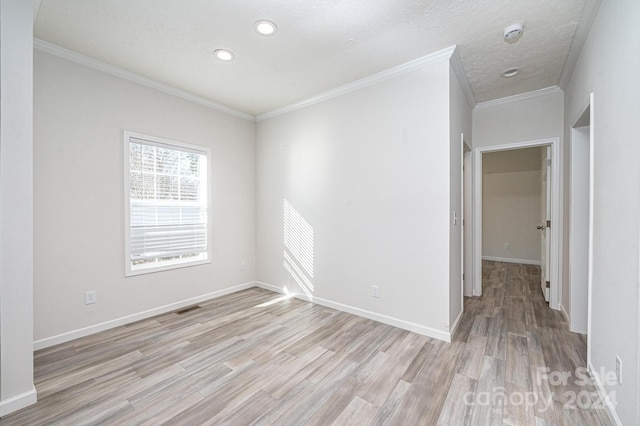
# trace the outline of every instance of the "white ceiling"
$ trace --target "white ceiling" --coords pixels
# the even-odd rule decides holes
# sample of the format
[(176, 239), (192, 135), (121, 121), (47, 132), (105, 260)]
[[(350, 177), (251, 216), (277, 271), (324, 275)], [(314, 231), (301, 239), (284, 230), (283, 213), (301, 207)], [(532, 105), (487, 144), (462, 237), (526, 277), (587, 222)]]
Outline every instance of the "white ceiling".
[[(590, 19), (581, 15), (595, 0), (195, 0), (41, 0), (33, 35), (37, 38), (249, 114), (258, 115), (283, 107), (345, 84), (421, 57), (456, 44), (476, 103), (559, 85), (566, 61), (571, 68), (571, 57), (577, 54)], [(503, 42), (503, 28), (515, 22), (525, 23), (524, 35), (515, 45)], [(272, 19), (278, 26), (277, 35), (270, 37), (260, 36), (253, 28), (254, 21)], [(234, 51), (235, 60), (224, 64), (211, 53), (220, 47)], [(510, 79), (500, 77), (501, 71), (514, 66), (522, 67), (522, 74)]]

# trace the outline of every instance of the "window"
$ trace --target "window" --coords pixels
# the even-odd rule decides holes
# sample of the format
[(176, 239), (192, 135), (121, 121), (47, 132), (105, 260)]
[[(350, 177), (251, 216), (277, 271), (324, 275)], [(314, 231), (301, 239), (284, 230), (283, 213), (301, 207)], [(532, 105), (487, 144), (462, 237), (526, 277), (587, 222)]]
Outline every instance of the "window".
[(207, 189), (208, 175), (207, 171), (208, 149), (129, 132), (125, 132), (125, 228), (126, 276), (209, 262), (209, 243)]

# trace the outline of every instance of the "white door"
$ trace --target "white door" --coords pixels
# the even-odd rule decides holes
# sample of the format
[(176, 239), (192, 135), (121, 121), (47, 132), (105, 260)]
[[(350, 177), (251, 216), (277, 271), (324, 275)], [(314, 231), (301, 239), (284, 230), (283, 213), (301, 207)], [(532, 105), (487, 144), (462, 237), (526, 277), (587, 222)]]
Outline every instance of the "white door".
[(542, 224), (537, 228), (541, 230), (541, 287), (546, 301), (549, 302), (550, 284), (550, 275), (549, 271), (550, 259), (551, 225), (551, 147), (547, 146), (542, 148), (542, 164), (541, 166), (542, 180), (541, 201), (542, 199), (541, 218)]

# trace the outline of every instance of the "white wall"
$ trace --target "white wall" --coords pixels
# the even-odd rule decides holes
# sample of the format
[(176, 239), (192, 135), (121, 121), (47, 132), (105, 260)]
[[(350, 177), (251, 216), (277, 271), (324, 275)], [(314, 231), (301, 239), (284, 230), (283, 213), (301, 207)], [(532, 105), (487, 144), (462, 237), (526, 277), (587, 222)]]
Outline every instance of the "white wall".
[[(461, 137), (463, 133), (466, 143), (470, 145), (472, 140), (471, 127), (471, 119), (472, 109), (467, 100), (457, 77), (452, 67), (450, 71), (450, 93), (449, 97), (450, 113), (450, 211), (449, 219), (450, 233), (450, 243), (449, 262), (450, 266), (449, 311), (449, 320), (452, 328), (463, 311), (462, 286), (462, 233), (463, 229), (462, 224), (463, 217), (462, 204), (462, 160), (463, 150)], [(456, 222), (453, 221), (454, 211), (457, 218)], [(465, 207), (470, 209), (471, 205)]]
[[(614, 392), (617, 400), (617, 414), (623, 424), (638, 424), (640, 420), (637, 405), (640, 395), (638, 391), (638, 365), (640, 358), (638, 337), (639, 245), (637, 237), (640, 225), (640, 168), (637, 163), (640, 158), (640, 146), (637, 142), (637, 123), (640, 116), (640, 81), (637, 77), (640, 71), (640, 32), (637, 28), (637, 19), (640, 14), (640, 3), (635, 0), (622, 0), (613, 2), (603, 0), (566, 90), (566, 133), (587, 103), (590, 91), (594, 93), (594, 119), (591, 123), (594, 133), (594, 212), (591, 358), (591, 363), (596, 370), (615, 371), (615, 357), (620, 355), (623, 365), (623, 385), (605, 383), (607, 392)], [(567, 164), (570, 156), (565, 153)]]
[(473, 111), (473, 132), (474, 136), (473, 148), (483, 147), (557, 137), (563, 137), (563, 91), (558, 90), (548, 91), (541, 95), (523, 99), (517, 99), (511, 102), (479, 104)]
[[(405, 327), (413, 325), (414, 330), (446, 339), (450, 328), (449, 307), (449, 273), (450, 203), (449, 158), (451, 150), (449, 121), (449, 62), (444, 58), (438, 62), (365, 88), (277, 117), (257, 123), (257, 248), (259, 281), (298, 293), (304, 292), (283, 265), (285, 260), (283, 204), (286, 200), (313, 229), (313, 275), (301, 271), (308, 281), (303, 283), (313, 300), (323, 303), (329, 302), (363, 313), (371, 313)], [(381, 298), (372, 298), (372, 285), (380, 286)]]
[[(483, 154), (483, 200), (482, 207), (483, 227), (482, 256), (488, 259), (536, 264), (540, 264), (541, 232), (535, 228), (542, 224), (541, 213), (541, 148), (522, 149), (489, 153)], [(510, 244), (509, 249), (505, 248), (505, 243)]]
[[(254, 124), (48, 54), (37, 51), (35, 55), (34, 95), (35, 231), (35, 341), (43, 346), (78, 335), (76, 331), (116, 320), (212, 293), (255, 280), (255, 213)], [(210, 264), (124, 278), (123, 134), (124, 129), (211, 148), (211, 201), (210, 224), (213, 242), (213, 260)], [(97, 304), (85, 306), (82, 294), (88, 290), (97, 290)], [(239, 263), (247, 261), (247, 271), (240, 272)]]
[(32, 79), (33, 45), (32, 29), (33, 21), (33, 3), (20, 0), (1, 0), (0, 5), (0, 107), (0, 364), (0, 416), (34, 402), (36, 397), (33, 381), (33, 305), (33, 193), (32, 160), (33, 156), (32, 107), (33, 83)]

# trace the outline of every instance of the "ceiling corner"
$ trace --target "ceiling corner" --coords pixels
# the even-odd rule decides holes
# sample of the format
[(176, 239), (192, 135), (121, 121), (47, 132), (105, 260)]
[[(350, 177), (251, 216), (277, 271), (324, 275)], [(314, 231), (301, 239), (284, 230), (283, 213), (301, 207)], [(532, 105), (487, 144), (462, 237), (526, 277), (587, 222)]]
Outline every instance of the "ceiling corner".
[(570, 79), (581, 52), (583, 46), (585, 42), (593, 22), (594, 21), (600, 6), (602, 0), (586, 0), (576, 31), (568, 52), (558, 86), (564, 90)]
[(454, 44), (450, 59), (450, 63), (453, 70), (459, 82), (469, 105), (473, 109), (477, 104), (473, 91), (470, 84), (459, 54), (458, 52), (457, 45)]

